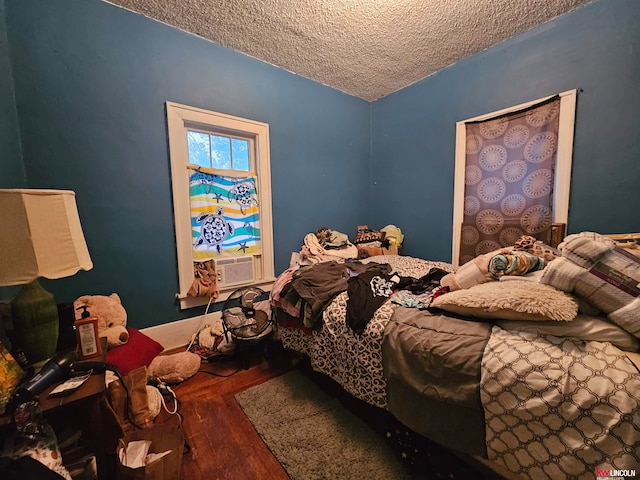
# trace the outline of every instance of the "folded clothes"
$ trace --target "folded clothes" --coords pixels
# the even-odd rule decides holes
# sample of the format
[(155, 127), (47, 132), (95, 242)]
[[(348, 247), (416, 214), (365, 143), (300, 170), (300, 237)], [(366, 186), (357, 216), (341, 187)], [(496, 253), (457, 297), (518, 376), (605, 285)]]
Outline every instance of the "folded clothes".
[(489, 261), (488, 269), (493, 277), (498, 278), (504, 275), (524, 275), (531, 272), (543, 269), (546, 264), (544, 259), (530, 253), (522, 251), (512, 251), (514, 252), (498, 254), (492, 257)]

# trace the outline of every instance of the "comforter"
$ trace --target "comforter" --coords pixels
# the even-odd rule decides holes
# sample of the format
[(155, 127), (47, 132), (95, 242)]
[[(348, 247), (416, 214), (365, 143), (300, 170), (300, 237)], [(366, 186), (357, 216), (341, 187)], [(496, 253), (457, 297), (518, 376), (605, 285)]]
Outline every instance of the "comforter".
[(408, 309), (398, 308), (392, 316), (383, 335), (383, 366), (387, 383), (388, 409), (408, 427), (446, 446), (484, 457), (506, 467), (521, 478), (543, 479), (576, 478), (594, 478), (596, 469), (635, 470), (640, 474), (640, 372), (622, 351), (608, 343), (505, 330), (489, 324)]

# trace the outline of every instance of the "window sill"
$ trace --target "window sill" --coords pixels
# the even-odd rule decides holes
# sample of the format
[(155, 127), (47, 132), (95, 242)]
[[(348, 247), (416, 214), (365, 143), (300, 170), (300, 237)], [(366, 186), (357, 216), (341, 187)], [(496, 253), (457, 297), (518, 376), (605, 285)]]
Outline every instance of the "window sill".
[[(226, 288), (220, 292), (220, 296), (212, 302), (212, 304), (217, 303), (224, 302), (232, 293), (241, 288), (252, 286), (257, 287), (267, 292), (270, 291), (275, 279), (276, 278), (272, 278), (259, 281)], [(192, 297), (180, 294), (178, 294), (177, 297), (179, 301), (180, 309), (183, 310), (206, 305), (209, 303), (209, 297)]]

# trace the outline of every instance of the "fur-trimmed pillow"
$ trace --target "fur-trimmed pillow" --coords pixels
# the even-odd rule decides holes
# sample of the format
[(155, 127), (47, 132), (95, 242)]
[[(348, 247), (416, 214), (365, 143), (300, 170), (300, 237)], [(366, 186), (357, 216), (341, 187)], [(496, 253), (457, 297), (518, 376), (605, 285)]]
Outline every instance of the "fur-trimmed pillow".
[(544, 321), (548, 320), (563, 321), (571, 321), (576, 317), (578, 310), (577, 304), (572, 296), (548, 285), (531, 282), (514, 280), (507, 282), (491, 282), (477, 285), (470, 288), (452, 292), (439, 296), (432, 301), (431, 307), (437, 308), (450, 312), (474, 317), (495, 319)]

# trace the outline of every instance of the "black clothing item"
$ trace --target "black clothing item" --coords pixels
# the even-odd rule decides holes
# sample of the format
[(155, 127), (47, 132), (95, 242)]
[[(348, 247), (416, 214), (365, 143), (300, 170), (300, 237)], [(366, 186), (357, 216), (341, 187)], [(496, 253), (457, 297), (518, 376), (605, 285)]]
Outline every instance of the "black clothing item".
[(47, 467), (38, 461), (28, 456), (24, 456), (14, 460), (6, 457), (0, 457), (0, 474), (4, 480), (23, 480), (27, 479), (50, 480), (65, 480), (62, 476)]
[(356, 333), (361, 334), (365, 329), (377, 309), (381, 307), (392, 295), (400, 278), (396, 275), (390, 275), (374, 271), (363, 273), (355, 277), (351, 277), (348, 281), (348, 298), (346, 306), (346, 322)]
[(398, 290), (406, 290), (416, 295), (431, 292), (440, 285), (440, 281), (448, 272), (434, 266), (426, 275), (418, 279), (411, 277), (404, 277), (373, 271), (363, 273), (348, 280), (348, 295), (346, 317), (346, 322), (356, 333), (361, 334), (364, 330), (376, 311)]
[(398, 282), (397, 290), (406, 290), (415, 295), (419, 295), (425, 293), (433, 291), (435, 288), (440, 287), (440, 280), (450, 272), (448, 272), (436, 267), (432, 267), (428, 273), (419, 279), (411, 277), (401, 277), (399, 284)]
[(331, 300), (340, 293), (347, 290), (348, 281), (352, 274), (359, 274), (370, 271), (388, 273), (391, 269), (389, 264), (370, 263), (366, 264), (357, 261), (345, 263), (341, 263), (331, 261), (302, 267), (294, 273), (285, 297), (288, 302), (295, 305), (300, 298), (304, 301), (302, 314), (303, 324), (307, 327), (312, 328), (318, 324), (322, 317), (322, 313)]

